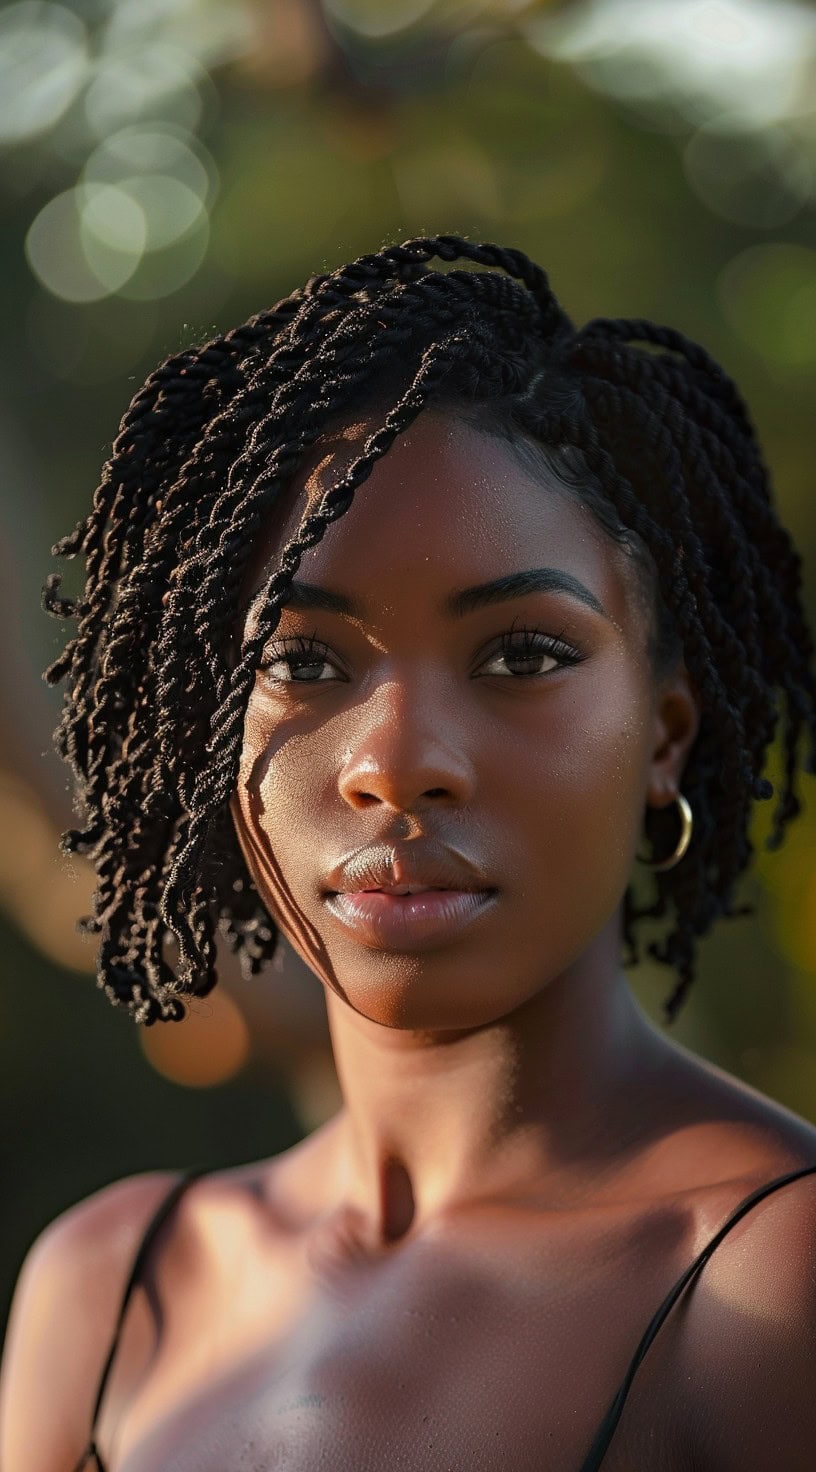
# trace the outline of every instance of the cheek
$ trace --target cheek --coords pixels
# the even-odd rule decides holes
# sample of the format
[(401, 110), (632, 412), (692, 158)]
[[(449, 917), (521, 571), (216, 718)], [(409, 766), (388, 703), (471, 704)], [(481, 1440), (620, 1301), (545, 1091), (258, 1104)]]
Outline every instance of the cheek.
[(524, 732), (517, 724), (490, 772), (484, 772), (482, 787), (489, 810), (489, 826), (505, 848), (510, 886), (507, 920), (520, 976), (535, 976), (543, 958), (548, 976), (559, 974), (577, 961), (618, 910), (629, 883), (639, 842), (648, 781), (650, 726), (647, 695), (622, 671), (606, 685), (578, 691), (568, 700), (553, 701)]
[(326, 983), (336, 987), (336, 977), (318, 925), (316, 883), (319, 873), (321, 820), (314, 780), (313, 745), (306, 754), (303, 739), (280, 737), (270, 740), (266, 731), (262, 734), (250, 711), (246, 723), (238, 783), (231, 805), (237, 836), (255, 886), (274, 921), (304, 962)]
[(640, 833), (649, 775), (649, 700), (638, 675), (623, 667), (610, 667), (603, 681), (575, 681), (574, 692), (562, 690), (559, 698), (531, 713), (530, 719), (510, 728), (483, 788), (505, 806), (509, 826), (527, 837), (534, 867), (545, 871), (565, 893), (597, 883), (608, 894), (625, 888)]
[(271, 731), (261, 709), (251, 706), (247, 714), (236, 801), (240, 810), (245, 849), (251, 843), (256, 883), (261, 880), (261, 891), (278, 912), (283, 902), (301, 899), (314, 888), (319, 876), (320, 853), (316, 840), (321, 833), (325, 836), (326, 790), (316, 756), (314, 735), (299, 734), (282, 725)]

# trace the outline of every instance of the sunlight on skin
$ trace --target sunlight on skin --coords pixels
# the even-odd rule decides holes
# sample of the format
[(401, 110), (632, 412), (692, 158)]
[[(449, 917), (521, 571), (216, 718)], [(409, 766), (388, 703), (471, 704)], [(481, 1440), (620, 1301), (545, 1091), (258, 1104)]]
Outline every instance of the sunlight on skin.
[[(667, 1045), (634, 1004), (620, 966), (620, 907), (640, 838), (645, 806), (670, 804), (699, 722), (696, 701), (683, 665), (657, 691), (647, 659), (640, 585), (625, 551), (610, 540), (585, 507), (525, 469), (508, 446), (451, 417), (425, 412), (376, 464), (348, 511), (303, 558), (297, 579), (343, 594), (362, 607), (357, 617), (317, 608), (286, 607), (266, 660), (288, 639), (319, 640), (318, 678), (279, 683), (260, 670), (247, 714), (240, 777), (231, 806), (238, 835), (257, 886), (291, 943), (325, 984), (335, 1056), (348, 1115), (354, 1119), (355, 1200), (380, 1217), (392, 1168), (405, 1169), (420, 1216), (492, 1169), (495, 1180), (542, 1166), (558, 1175), (574, 1159), (596, 1181), (600, 1156), (644, 1127), (630, 1084)], [(465, 859), (497, 893), (494, 906), (445, 944), (399, 948), (363, 943), (331, 916), (324, 898), (327, 873), (353, 850), (426, 839)], [(247, 575), (244, 600), (260, 587), (303, 512), (303, 489), (316, 496), (360, 453), (361, 425), (338, 443), (318, 446), (270, 520)], [(444, 606), (454, 592), (535, 567), (551, 567), (582, 583), (587, 599), (560, 592), (533, 592), (453, 618)], [(539, 654), (531, 678), (521, 679), (500, 649), (500, 635), (524, 627), (572, 652), (573, 662)]]

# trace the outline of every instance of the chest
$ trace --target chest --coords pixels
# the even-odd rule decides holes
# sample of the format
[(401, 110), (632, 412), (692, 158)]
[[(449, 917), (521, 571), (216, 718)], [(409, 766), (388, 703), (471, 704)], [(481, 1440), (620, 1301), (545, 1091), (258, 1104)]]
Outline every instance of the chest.
[[(349, 1262), (342, 1253), (305, 1254), (296, 1249), (265, 1262), (248, 1257), (168, 1318), (159, 1352), (125, 1414), (126, 1382), (119, 1386), (119, 1436), (111, 1435), (111, 1472), (316, 1472), (324, 1466), (334, 1472), (426, 1472), (430, 1468), (454, 1471), (577, 1472), (649, 1318), (674, 1277), (652, 1231), (640, 1246), (606, 1240), (588, 1254), (560, 1241), (505, 1234), (500, 1255), (490, 1234), (417, 1244), (378, 1259)], [(641, 1370), (603, 1467), (606, 1472), (647, 1464), (657, 1472), (678, 1468), (669, 1335)], [(683, 1234), (677, 1222), (657, 1235)], [(116, 1396), (106, 1424), (114, 1432)]]

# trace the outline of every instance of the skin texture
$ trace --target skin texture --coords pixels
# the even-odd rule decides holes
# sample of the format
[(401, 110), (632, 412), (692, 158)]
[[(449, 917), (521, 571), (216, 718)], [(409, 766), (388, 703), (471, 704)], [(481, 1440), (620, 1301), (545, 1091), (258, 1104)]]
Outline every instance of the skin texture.
[[(129, 1309), (96, 1434), (109, 1472), (499, 1472), (577, 1472), (655, 1307), (740, 1201), (763, 1182), (816, 1160), (814, 1127), (688, 1052), (652, 1025), (634, 1001), (621, 966), (621, 906), (648, 806), (667, 806), (679, 789), (700, 711), (683, 662), (658, 683), (645, 657), (648, 623), (632, 562), (583, 509), (502, 444), (457, 419), (426, 411), (377, 464), (347, 513), (303, 559), (298, 577), (363, 604), (358, 616), (287, 607), (272, 642), (314, 635), (326, 645), (306, 681), (275, 685), (280, 665), (259, 672), (246, 719), (243, 760), (231, 811), (248, 864), (270, 910), (324, 987), (344, 1106), (331, 1121), (284, 1155), (214, 1173), (188, 1190), (154, 1243)], [(816, 1178), (808, 1177), (772, 1196), (730, 1232), (681, 1308), (667, 1320), (638, 1373), (602, 1472), (810, 1472), (813, 1466)], [(65, 1472), (80, 1459), (121, 1293), (144, 1226), (175, 1178), (156, 1172), (116, 1183), (64, 1214), (38, 1238), (21, 1275), (5, 1349), (0, 1410), (2, 1472)], [(329, 914), (321, 891), (339, 860), (365, 846), (433, 842), (463, 857), (498, 894), (477, 923), (442, 944), (401, 951), (362, 943)], [(249, 603), (305, 509), (357, 453), (367, 426), (354, 425), (321, 445), (276, 509), (254, 551), (243, 594)], [(533, 593), (451, 619), (443, 603), (456, 590), (541, 565), (572, 574), (606, 612), (561, 593)], [(578, 664), (501, 657), (499, 638), (514, 627), (536, 628), (582, 654)]]
[[(635, 568), (580, 503), (526, 471), (508, 446), (454, 418), (425, 413), (395, 444), (357, 493), (353, 505), (302, 562), (298, 579), (346, 594), (360, 607), (360, 618), (321, 610), (286, 609), (272, 643), (315, 636), (332, 651), (308, 681), (272, 682), (280, 666), (259, 672), (247, 716), (241, 776), (231, 811), (255, 883), (287, 936), (325, 985), (334, 1047), (347, 1108), (347, 1170), (351, 1195), (374, 1238), (389, 1236), (455, 1202), (543, 1174), (556, 1194), (586, 1192), (609, 1156), (639, 1125), (631, 1116), (629, 1081), (651, 1054), (655, 1035), (634, 1007), (620, 964), (620, 907), (641, 835), (644, 807), (671, 803), (700, 720), (696, 700), (683, 664), (657, 689), (645, 656), (647, 630)], [(328, 914), (320, 886), (339, 859), (357, 846), (430, 839), (466, 855), (499, 893), (493, 909), (457, 938), (417, 954), (363, 946)], [(302, 475), (270, 523), (247, 578), (251, 589), (262, 583), (311, 496), (326, 488), (361, 447), (361, 426), (351, 426), (311, 475)], [(443, 606), (453, 591), (547, 565), (579, 579), (604, 612), (562, 592), (535, 592), (452, 619)], [(569, 666), (548, 655), (527, 662), (502, 657), (497, 641), (516, 625), (564, 641), (582, 660)]]

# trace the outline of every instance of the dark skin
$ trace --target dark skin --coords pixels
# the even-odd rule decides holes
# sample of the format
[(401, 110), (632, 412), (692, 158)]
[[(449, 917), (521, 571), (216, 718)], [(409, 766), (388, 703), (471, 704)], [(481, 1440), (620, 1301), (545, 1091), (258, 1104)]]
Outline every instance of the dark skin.
[[(251, 696), (232, 817), (252, 875), (271, 913), (323, 984), (344, 1105), (335, 1118), (286, 1155), (213, 1175), (190, 1189), (159, 1241), (127, 1322), (98, 1433), (110, 1472), (224, 1472), (224, 1467), (344, 1472), (390, 1468), (575, 1472), (660, 1299), (742, 1198), (767, 1179), (816, 1161), (816, 1129), (689, 1053), (651, 1024), (633, 999), (621, 963), (621, 903), (642, 839), (644, 810), (672, 803), (700, 723), (699, 703), (683, 662), (657, 681), (646, 657), (648, 625), (639, 570), (580, 504), (524, 468), (509, 447), (449, 415), (425, 412), (376, 465), (348, 512), (304, 558), (297, 579), (346, 596), (356, 613), (287, 607)], [(766, 1201), (733, 1230), (645, 1357), (604, 1464), (604, 1472), (744, 1472), (813, 1467), (816, 1294), (812, 1275), (816, 1182), (808, 1177)], [(81, 1450), (112, 1316), (136, 1239), (171, 1179), (161, 1172), (112, 1186), (52, 1227), (50, 1255), (86, 1329), (69, 1368), (39, 1365), (64, 1409), (64, 1457), (34, 1414), (9, 1419), (6, 1472), (61, 1472)], [(498, 893), (477, 925), (445, 943), (405, 952), (361, 943), (328, 915), (322, 892), (327, 872), (357, 846), (431, 839), (467, 855)], [(359, 450), (365, 425), (354, 425), (323, 443), (282, 499), (255, 549), (243, 592), (251, 598), (305, 510)], [(578, 579), (587, 596), (540, 590), (453, 616), (444, 606), (454, 592), (544, 566)], [(502, 653), (501, 634), (524, 627), (563, 642), (580, 660)], [(321, 640), (298, 681), (279, 659), (282, 640)], [(23, 1329), (12, 1352), (15, 1406), (30, 1396)], [(17, 1317), (33, 1323), (42, 1269)]]
[[(259, 673), (246, 720), (241, 775), (231, 810), (255, 883), (281, 927), (325, 985), (335, 1055), (344, 1091), (352, 1196), (374, 1241), (395, 1233), (387, 1161), (410, 1183), (415, 1212), (401, 1227), (415, 1232), (442, 1209), (535, 1180), (558, 1202), (597, 1191), (598, 1173), (642, 1125), (632, 1107), (631, 1082), (652, 1059), (656, 1036), (633, 1005), (620, 965), (620, 906), (640, 840), (644, 807), (670, 804), (700, 722), (696, 699), (683, 666), (657, 691), (646, 662), (642, 598), (634, 570), (583, 506), (534, 482), (504, 445), (455, 420), (427, 414), (399, 439), (360, 489), (351, 508), (301, 564), (297, 581), (344, 593), (361, 610), (354, 616), (317, 609), (286, 608), (272, 644), (314, 637), (326, 646), (295, 680), (280, 662)], [(364, 946), (328, 922), (320, 884), (342, 855), (359, 845), (427, 837), (466, 854), (500, 893), (492, 914), (458, 941), (409, 954)], [(443, 606), (452, 593), (535, 567), (568, 573), (586, 593), (535, 592), (453, 616)], [(257, 552), (247, 582), (261, 582), (296, 526), (305, 501), (296, 481)], [(503, 655), (497, 641), (512, 626), (538, 630), (583, 658), (573, 666), (548, 653)], [(314, 493), (360, 450), (352, 430), (313, 481)]]

